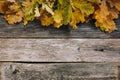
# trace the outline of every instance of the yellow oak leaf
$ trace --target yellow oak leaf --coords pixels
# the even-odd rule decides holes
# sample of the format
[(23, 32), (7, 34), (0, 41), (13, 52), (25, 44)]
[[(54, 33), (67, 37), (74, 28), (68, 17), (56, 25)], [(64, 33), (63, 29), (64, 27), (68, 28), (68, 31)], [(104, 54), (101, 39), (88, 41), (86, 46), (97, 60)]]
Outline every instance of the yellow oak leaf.
[(113, 3), (115, 7), (119, 12), (120, 10), (120, 0), (113, 0)]
[(17, 2), (12, 1), (8, 0), (4, 0), (6, 1), (0, 1), (0, 13), (3, 13), (4, 15), (5, 20), (6, 19), (9, 24), (13, 24), (19, 22), (21, 22), (23, 17), (23, 13), (21, 9), (20, 8), (20, 7)]
[(72, 14), (70, 24), (73, 28), (73, 29), (77, 29), (76, 23), (77, 24), (81, 22), (83, 22), (81, 23), (85, 22), (85, 18), (84, 14), (82, 14), (79, 10), (75, 10)]
[(41, 24), (44, 26), (48, 26), (52, 24), (53, 24), (54, 21), (53, 20), (52, 16), (46, 12), (44, 12), (40, 18)]
[(39, 17), (40, 16), (40, 12), (38, 6), (36, 6), (35, 9), (34, 13), (35, 11), (35, 17)]
[(52, 9), (53, 8), (51, 8), (47, 5), (43, 3), (42, 5), (42, 9), (47, 11), (48, 12), (52, 15), (54, 15), (54, 13)]
[(56, 23), (56, 22), (53, 24), (55, 28), (60, 28), (60, 26), (64, 25), (61, 23)]
[(107, 3), (109, 3), (110, 7), (113, 8), (113, 7), (117, 9), (119, 12), (120, 10), (120, 0), (108, 0)]
[(54, 25), (53, 23), (54, 27), (58, 28), (63, 25), (62, 22), (63, 19), (62, 12), (61, 10), (55, 10), (53, 17), (54, 21)]
[(114, 8), (110, 8), (112, 9), (109, 9), (109, 15), (111, 19), (117, 19), (118, 17), (119, 11)]
[(23, 5), (22, 9), (24, 14), (24, 25), (27, 25), (29, 21), (33, 21), (35, 18), (35, 17), (39, 17), (40, 16), (38, 4), (36, 1), (37, 0), (29, 1), (31, 0), (27, 0), (23, 2), (22, 3), (22, 7)]
[(102, 1), (102, 4), (101, 4), (99, 9), (96, 10), (94, 14), (94, 18), (100, 22), (101, 23), (103, 23), (105, 19), (106, 21), (107, 19), (107, 17), (109, 14), (108, 8), (106, 4), (106, 1)]
[(103, 2), (102, 0), (100, 7), (95, 11), (94, 15), (94, 19), (96, 19), (96, 24), (95, 22), (96, 27), (100, 27), (100, 29), (107, 32), (111, 32), (117, 29), (115, 24), (114, 19), (118, 17), (117, 13), (118, 15), (118, 11), (114, 10), (116, 9), (111, 8), (110, 9), (106, 3), (106, 0), (104, 0)]
[(31, 0), (27, 0), (23, 2), (22, 1), (22, 6), (26, 7), (26, 8), (31, 6), (32, 4), (33, 3), (29, 1)]
[(84, 14), (89, 15), (93, 13), (94, 12), (94, 8), (91, 3), (86, 2), (88, 1), (82, 0), (73, 0), (72, 3), (72, 7), (76, 7), (76, 8), (80, 9), (81, 13)]
[(57, 23), (61, 23), (61, 22), (63, 19), (62, 15), (62, 11), (60, 10), (55, 10), (53, 17), (55, 22)]
[(103, 23), (100, 23), (96, 21), (95, 25), (96, 23), (96, 26), (100, 26), (100, 28), (102, 31), (111, 32), (115, 30), (117, 30), (116, 25), (114, 21), (112, 19), (108, 18), (106, 21), (105, 19)]
[(3, 17), (9, 22), (7, 23), (12, 24), (17, 23), (22, 21), (23, 14), (22, 11), (19, 11), (14, 14), (7, 14)]
[(0, 1), (0, 13), (4, 13), (4, 7), (3, 9), (5, 1)]

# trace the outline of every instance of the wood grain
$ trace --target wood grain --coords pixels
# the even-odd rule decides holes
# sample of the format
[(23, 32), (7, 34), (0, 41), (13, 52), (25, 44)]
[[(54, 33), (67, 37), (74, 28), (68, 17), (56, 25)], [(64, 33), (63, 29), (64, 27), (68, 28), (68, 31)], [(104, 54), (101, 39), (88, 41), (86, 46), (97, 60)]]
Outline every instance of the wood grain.
[[(94, 23), (94, 21), (90, 21), (89, 23), (80, 24), (78, 25), (78, 29), (76, 30), (71, 29), (70, 26), (63, 26), (62, 28), (58, 29), (53, 28), (53, 26), (47, 27), (42, 27), (38, 21), (30, 22), (27, 26), (23, 26), (23, 23), (19, 23), (14, 25), (8, 25), (1, 15), (0, 16), (0, 80), (116, 80), (120, 80), (120, 18), (116, 20), (117, 28), (118, 26), (118, 31), (116, 31), (112, 33), (106, 33), (102, 32), (97, 28), (95, 28)], [(87, 62), (85, 63), (80, 63), (82, 62)], [(59, 62), (61, 63), (56, 63)]]
[(120, 80), (120, 64), (118, 67), (118, 80)]
[(42, 38), (40, 39), (47, 38), (92, 38), (97, 39), (95, 38), (104, 39), (114, 39), (112, 38), (116, 39), (120, 38), (120, 18), (116, 20), (117, 28), (118, 26), (118, 31), (114, 31), (113, 33), (106, 33), (102, 32), (97, 28), (94, 26), (94, 21), (90, 21), (89, 23), (80, 24), (79, 23), (78, 28), (77, 30), (73, 30), (70, 26), (63, 26), (62, 28), (58, 29), (53, 28), (53, 26), (46, 27), (42, 27), (38, 21), (30, 22), (27, 26), (23, 26), (23, 23), (19, 23), (14, 25), (8, 25), (8, 23), (4, 20), (2, 16), (0, 14), (0, 38)]
[(12, 61), (29, 62), (120, 62), (120, 39), (0, 39), (0, 61)]
[(38, 62), (38, 64), (26, 63), (8, 63), (6, 64), (7, 63), (3, 64), (1, 69), (2, 71), (2, 75), (1, 73), (2, 79), (0, 80), (117, 80), (117, 66), (120, 64), (100, 63), (86, 63), (88, 64), (84, 63), (43, 63), (39, 64)]

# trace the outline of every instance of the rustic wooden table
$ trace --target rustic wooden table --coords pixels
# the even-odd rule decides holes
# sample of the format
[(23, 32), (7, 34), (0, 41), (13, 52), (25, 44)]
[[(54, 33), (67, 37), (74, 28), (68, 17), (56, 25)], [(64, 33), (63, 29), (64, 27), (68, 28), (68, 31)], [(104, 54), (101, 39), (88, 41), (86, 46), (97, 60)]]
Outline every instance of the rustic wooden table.
[(83, 24), (79, 25), (79, 26), (78, 30), (74, 30), (67, 26), (65, 26), (59, 29), (56, 29), (52, 27), (44, 27), (40, 26), (40, 23), (36, 21), (27, 25), (25, 28), (22, 23), (17, 24), (13, 25), (8, 25), (4, 19), (0, 15), (0, 77), (1, 75), (0, 80), (120, 80), (120, 18), (116, 20), (116, 23), (118, 27), (118, 31), (116, 31), (112, 33), (105, 33), (94, 27), (93, 20), (88, 23)]

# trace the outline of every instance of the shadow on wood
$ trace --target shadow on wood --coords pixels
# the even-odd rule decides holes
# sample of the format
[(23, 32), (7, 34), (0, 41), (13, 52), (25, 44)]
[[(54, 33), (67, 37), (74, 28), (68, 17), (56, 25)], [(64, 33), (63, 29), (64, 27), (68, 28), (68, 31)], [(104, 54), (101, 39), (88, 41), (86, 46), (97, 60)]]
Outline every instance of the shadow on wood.
[(88, 23), (79, 24), (78, 27), (78, 29), (76, 30), (71, 29), (71, 27), (69, 26), (64, 26), (59, 29), (56, 29), (52, 27), (54, 26), (46, 27), (42, 27), (40, 24), (40, 22), (36, 21), (30, 23), (26, 26), (22, 26), (24, 25), (21, 23), (16, 24), (12, 25), (8, 25), (8, 24), (2, 17), (1, 15), (0, 17), (0, 37), (3, 38), (97, 38), (101, 39), (99, 38), (104, 39), (102, 38), (106, 39), (113, 38), (117, 39), (120, 38), (120, 18), (116, 20), (117, 28), (118, 26), (118, 31), (115, 31), (111, 33), (106, 33), (102, 32), (97, 28), (94, 26), (94, 21), (91, 21)]

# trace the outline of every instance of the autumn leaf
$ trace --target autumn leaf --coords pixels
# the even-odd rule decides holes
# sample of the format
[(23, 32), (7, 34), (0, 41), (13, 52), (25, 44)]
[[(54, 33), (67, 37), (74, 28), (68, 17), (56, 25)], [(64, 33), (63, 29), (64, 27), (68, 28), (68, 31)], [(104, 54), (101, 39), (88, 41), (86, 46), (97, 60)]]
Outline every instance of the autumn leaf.
[(109, 14), (108, 8), (106, 4), (106, 1), (102, 1), (102, 5), (101, 3), (100, 8), (95, 11), (94, 15), (95, 19), (96, 19), (101, 23), (103, 23), (105, 19), (106, 21), (107, 19), (107, 17)]
[(7, 14), (3, 17), (9, 22), (7, 23), (12, 24), (17, 23), (22, 21), (23, 14), (22, 11), (19, 11), (14, 14)]
[(120, 0), (113, 0), (113, 3), (115, 7), (119, 12), (120, 10)]
[(114, 19), (118, 17), (117, 14), (118, 13), (116, 13), (112, 10), (109, 9), (107, 5), (105, 0), (103, 1), (102, 2), (99, 8), (95, 11), (94, 15), (94, 19), (96, 19), (96, 24), (95, 22), (96, 27), (100, 27), (100, 29), (104, 31), (109, 32), (113, 31), (117, 29), (115, 23), (113, 19)]
[(38, 6), (36, 5), (34, 12), (35, 13), (35, 17), (40, 17), (41, 14), (40, 13)]
[(85, 19), (84, 14), (82, 14), (79, 10), (75, 10), (72, 14), (72, 15), (71, 19), (70, 24), (73, 28), (73, 29), (77, 29), (77, 25), (75, 25), (81, 22), (83, 22), (81, 23), (85, 22)]
[(23, 13), (21, 9), (20, 8), (20, 7), (17, 2), (8, 0), (9, 1), (0, 1), (0, 13), (3, 13), (4, 15), (5, 20), (6, 19), (9, 24), (13, 24), (16, 23), (21, 22), (23, 17)]
[(87, 1), (97, 4), (101, 3), (101, 0), (87, 0)]
[(45, 10), (42, 15), (39, 19), (40, 21), (43, 26), (48, 26), (52, 24), (53, 24), (54, 20), (53, 22), (53, 18), (49, 13), (48, 14)]
[(92, 6), (93, 5), (84, 0), (74, 0), (70, 2), (73, 12), (72, 13), (70, 21), (70, 25), (74, 28), (72, 29), (77, 29), (77, 25), (76, 24), (85, 22), (86, 20), (84, 19), (94, 12), (94, 7)]
[(40, 16), (41, 15), (39, 9), (40, 9), (39, 6), (41, 3), (40, 1), (35, 0), (33, 1), (27, 0), (22, 3), (23, 8), (22, 9), (24, 13), (24, 25), (28, 24), (29, 21), (33, 21), (35, 18)]
[(60, 10), (56, 10), (54, 15), (53, 16), (54, 20), (56, 23), (60, 23), (63, 19), (62, 14)]
[(41, 18), (41, 24), (44, 26), (48, 26), (52, 24), (53, 24), (53, 18), (52, 17), (44, 16)]
[(17, 2), (14, 0), (8, 0), (6, 1), (13, 2)]
[[(21, 0), (23, 1), (15, 0), (0, 0), (0, 13), (3, 14), (4, 18), (6, 19), (9, 24), (13, 24), (24, 21), (24, 25), (27, 25), (29, 21), (32, 21), (36, 19), (39, 20), (42, 26), (47, 26), (52, 25), (56, 28), (60, 28), (63, 25), (68, 25), (72, 26), (73, 29), (77, 29), (77, 24), (84, 23), (84, 22), (88, 22), (91, 18), (96, 20), (95, 25), (101, 29), (102, 30), (107, 32), (111, 32), (115, 30), (117, 30), (116, 23), (115, 25), (114, 19), (117, 19), (120, 13), (120, 1), (118, 0)], [(94, 17), (91, 17), (92, 16)]]
[(42, 9), (47, 11), (48, 12), (52, 15), (54, 15), (54, 13), (52, 9), (53, 8), (51, 8), (46, 4), (42, 3)]
[(58, 23), (54, 22), (54, 24), (53, 24), (55, 28), (60, 28), (63, 24), (62, 23)]
[(67, 25), (69, 23), (72, 12), (72, 9), (70, 4), (70, 0), (65, 0), (67, 1), (62, 0), (58, 0), (58, 5), (59, 5), (57, 9), (59, 9), (62, 13), (63, 21), (62, 19), (62, 24)]
[(94, 8), (91, 3), (86, 2), (88, 1), (82, 0), (75, 0), (73, 1), (72, 2), (72, 6), (77, 8), (80, 9), (81, 13), (84, 14), (89, 15), (93, 13), (94, 12)]
[(4, 7), (3, 9), (5, 1), (0, 1), (0, 13), (4, 13)]

